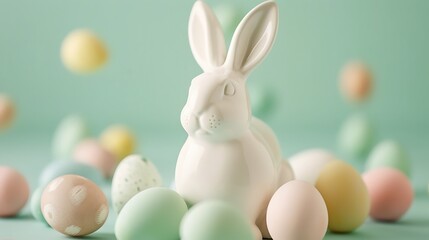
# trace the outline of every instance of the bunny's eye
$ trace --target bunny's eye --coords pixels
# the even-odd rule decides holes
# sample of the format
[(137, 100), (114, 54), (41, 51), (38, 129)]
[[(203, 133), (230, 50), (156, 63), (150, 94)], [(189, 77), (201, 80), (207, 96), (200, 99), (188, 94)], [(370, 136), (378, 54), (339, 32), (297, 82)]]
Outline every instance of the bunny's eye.
[(225, 85), (224, 94), (227, 96), (233, 96), (235, 93), (235, 89), (233, 85), (234, 84), (229, 83)]

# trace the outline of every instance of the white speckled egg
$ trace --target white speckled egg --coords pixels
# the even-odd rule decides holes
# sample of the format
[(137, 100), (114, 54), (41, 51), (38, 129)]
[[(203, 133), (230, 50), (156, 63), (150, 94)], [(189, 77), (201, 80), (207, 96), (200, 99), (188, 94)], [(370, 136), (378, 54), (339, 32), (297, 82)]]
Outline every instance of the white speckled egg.
[(327, 151), (322, 149), (309, 149), (311, 150), (306, 150), (298, 153), (294, 155), (289, 159), (290, 163), (295, 175), (295, 179), (305, 181), (315, 185), (318, 177), (321, 171), (325, 165), (331, 161), (337, 159), (334, 155)]
[(130, 155), (120, 162), (114, 174), (112, 182), (112, 197), (113, 207), (116, 212), (119, 213), (124, 205), (135, 195), (140, 192), (151, 187), (158, 187), (162, 185), (162, 180), (160, 175), (156, 167), (148, 160), (144, 158), (139, 155)]
[(106, 197), (97, 185), (85, 178), (77, 175), (65, 175), (55, 179), (47, 185), (42, 194), (41, 205), (42, 212), (44, 217), (50, 226), (59, 232), (71, 236), (85, 236), (97, 230), (103, 225), (107, 218), (109, 209)]
[(271, 235), (274, 240), (303, 239), (319, 240), (323, 239), (328, 227), (328, 210), (323, 198), (317, 189), (312, 185), (304, 181), (296, 180), (292, 180), (280, 187), (273, 196), (268, 206), (267, 213), (267, 225)]

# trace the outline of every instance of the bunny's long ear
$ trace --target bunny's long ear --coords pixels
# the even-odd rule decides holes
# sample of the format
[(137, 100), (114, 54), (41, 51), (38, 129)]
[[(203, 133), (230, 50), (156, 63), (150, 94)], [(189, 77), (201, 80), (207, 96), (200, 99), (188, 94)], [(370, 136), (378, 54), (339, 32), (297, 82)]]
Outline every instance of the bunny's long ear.
[(278, 20), (278, 9), (277, 4), (273, 1), (267, 1), (262, 3), (249, 12), (240, 23), (235, 32), (231, 42), (226, 62), (226, 66), (240, 72), (247, 74), (263, 60), (270, 50), (273, 44), (277, 32)]
[(200, 0), (197, 0), (194, 4), (190, 17), (188, 31), (190, 46), (195, 59), (204, 71), (209, 71), (224, 64), (226, 56), (226, 49), (224, 36), (218, 20), (213, 12), (207, 4)]

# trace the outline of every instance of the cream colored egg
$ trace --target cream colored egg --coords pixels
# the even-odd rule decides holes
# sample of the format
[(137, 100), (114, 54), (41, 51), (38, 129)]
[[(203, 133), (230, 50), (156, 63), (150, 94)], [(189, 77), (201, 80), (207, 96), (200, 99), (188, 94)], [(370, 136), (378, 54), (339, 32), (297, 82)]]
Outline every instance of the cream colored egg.
[(369, 214), (370, 204), (369, 194), (365, 184), (359, 173), (350, 165), (341, 160), (334, 160), (324, 166), (316, 182), (316, 187), (321, 194), (327, 206), (329, 218), (329, 223), (328, 227), (331, 231), (344, 233), (353, 231), (364, 223)]
[(79, 73), (86, 73), (91, 72), (99, 68), (107, 61), (108, 57), (108, 53), (104, 43), (92, 31), (85, 29), (78, 29), (68, 34), (64, 40), (62, 44), (61, 51), (61, 57), (64, 64), (68, 69), (74, 72)]
[(126, 157), (134, 152), (136, 144), (136, 140), (134, 136), (130, 130), (126, 127), (122, 125), (113, 125), (108, 128), (101, 134), (100, 139), (101, 144), (107, 149), (115, 155), (117, 160), (120, 161)]
[(15, 108), (13, 102), (8, 97), (4, 95), (0, 95), (0, 129), (2, 129), (6, 128), (10, 126), (15, 116)]
[(107, 219), (109, 211), (108, 203), (106, 198), (102, 191), (98, 188), (96, 184), (85, 178), (77, 175), (65, 175), (55, 179), (49, 183), (43, 191), (41, 203), (41, 209), (44, 217), (50, 226), (59, 232), (71, 236), (85, 236), (95, 231), (101, 227)]
[(288, 182), (278, 189), (270, 201), (267, 211), (267, 225), (272, 238), (275, 240), (297, 239), (308, 240), (322, 240), (327, 230), (328, 222), (328, 213), (326, 205), (321, 195), (315, 187), (307, 182), (299, 180), (293, 180)]
[(336, 157), (331, 153), (325, 150), (321, 149), (309, 149), (311, 150), (306, 150), (298, 153), (292, 156), (289, 160), (290, 163), (295, 175), (295, 179), (305, 181), (310, 183), (314, 185), (321, 171), (326, 164), (336, 159)]

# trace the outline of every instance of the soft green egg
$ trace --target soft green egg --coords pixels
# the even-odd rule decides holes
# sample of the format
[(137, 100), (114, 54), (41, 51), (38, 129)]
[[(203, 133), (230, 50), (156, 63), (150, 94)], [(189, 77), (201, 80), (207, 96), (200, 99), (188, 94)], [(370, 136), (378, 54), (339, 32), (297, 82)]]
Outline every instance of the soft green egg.
[(252, 228), (249, 221), (245, 217), (243, 213), (231, 205), (225, 202), (212, 200), (199, 203), (193, 207), (191, 209), (185, 216), (182, 222), (180, 230), (181, 240), (250, 240), (254, 239), (252, 232)]
[(43, 190), (43, 188), (39, 187), (32, 193), (31, 200), (31, 211), (34, 218), (39, 221), (44, 223), (49, 226), (42, 213), (41, 208), (41, 197)]
[(232, 4), (223, 3), (218, 5), (214, 6), (214, 12), (218, 19), (221, 26), (226, 37), (226, 39), (230, 40), (236, 28), (240, 22), (243, 15), (242, 11), (236, 6)]
[(79, 175), (89, 179), (95, 183), (100, 186), (104, 184), (104, 178), (101, 172), (97, 169), (91, 166), (84, 164), (72, 161), (53, 161), (47, 166), (43, 170), (39, 177), (39, 186), (43, 187), (45, 186), (54, 179), (60, 176), (70, 174)]
[(276, 101), (274, 92), (267, 86), (261, 84), (255, 83), (250, 83), (249, 81), (248, 88), (251, 106), (252, 111), (254, 115), (259, 117), (261, 116), (265, 116), (271, 113), (275, 106)]
[(130, 199), (124, 206), (118, 216), (115, 226), (115, 234), (118, 240), (134, 240), (138, 239), (159, 240), (178, 240), (180, 223), (188, 209), (185, 202), (181, 196), (174, 191), (167, 188), (155, 187), (140, 192)]
[(404, 149), (400, 145), (400, 144), (392, 140), (386, 140), (376, 145), (369, 155), (368, 160), (366, 164), (366, 169), (368, 170), (381, 167), (389, 167), (397, 169), (403, 172), (405, 175), (410, 176), (411, 166), (409, 159)]
[(373, 145), (374, 139), (374, 128), (371, 122), (368, 117), (362, 114), (355, 114), (348, 118), (342, 126), (340, 130), (339, 137), (339, 146), (343, 152), (351, 157), (361, 159), (365, 158)]
[(60, 123), (55, 132), (53, 140), (52, 147), (53, 154), (55, 158), (60, 160), (69, 159), (72, 155), (74, 149), (78, 143), (89, 136), (89, 132), (86, 121), (81, 117), (77, 115), (72, 115), (63, 119)]

